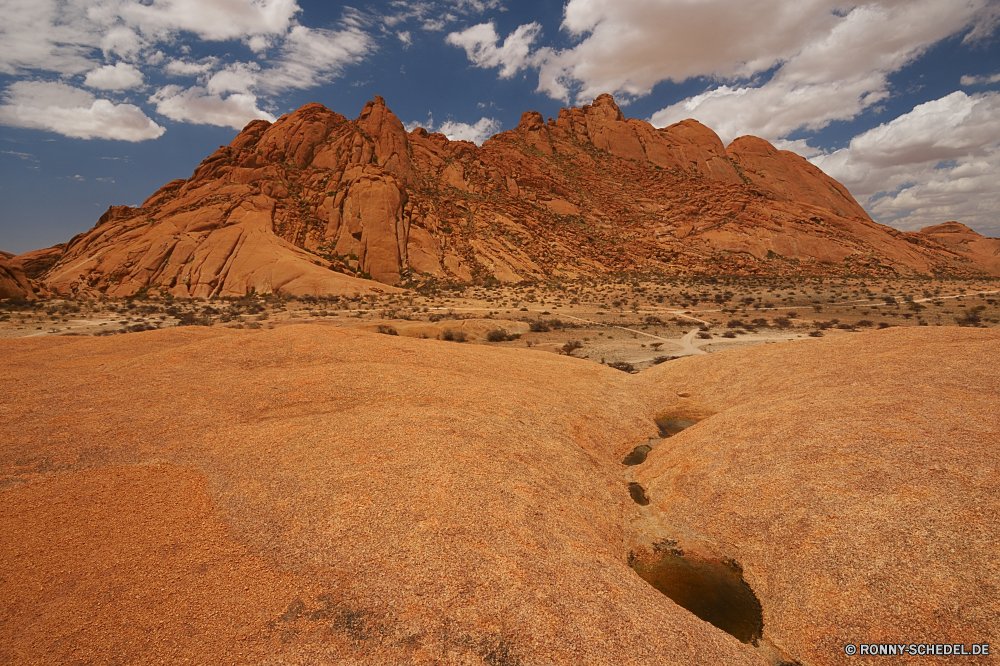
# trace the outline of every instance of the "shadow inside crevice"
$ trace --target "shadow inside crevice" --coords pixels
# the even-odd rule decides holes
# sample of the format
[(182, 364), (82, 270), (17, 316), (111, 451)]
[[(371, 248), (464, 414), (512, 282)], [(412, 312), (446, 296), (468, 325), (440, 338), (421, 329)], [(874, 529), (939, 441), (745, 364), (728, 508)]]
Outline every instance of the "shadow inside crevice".
[(763, 634), (763, 617), (761, 605), (756, 595), (744, 579), (741, 567), (729, 558), (719, 561), (685, 554), (670, 541), (640, 562), (633, 556), (630, 560), (631, 566), (646, 582), (679, 605), (703, 620), (725, 631), (744, 643), (756, 645)]

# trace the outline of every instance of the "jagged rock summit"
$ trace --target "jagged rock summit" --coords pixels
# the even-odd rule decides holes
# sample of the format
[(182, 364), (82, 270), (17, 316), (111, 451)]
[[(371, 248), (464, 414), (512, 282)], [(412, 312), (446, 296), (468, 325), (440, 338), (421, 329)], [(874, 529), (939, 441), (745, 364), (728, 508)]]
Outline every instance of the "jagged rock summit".
[(60, 294), (130, 296), (142, 290), (157, 290), (181, 297), (241, 296), (249, 292), (306, 295), (382, 292), (423, 280), (514, 282), (634, 271), (745, 275), (819, 274), (824, 275), (1000, 274), (1000, 268), (934, 234), (906, 234), (873, 222), (845, 188), (799, 156), (754, 137), (740, 137), (726, 147), (712, 130), (691, 119), (660, 129), (640, 120), (626, 119), (610, 95), (601, 95), (591, 105), (563, 110), (547, 123), (538, 112), (525, 112), (517, 128), (494, 136), (480, 147), (417, 128), (410, 133), (377, 95), (353, 122), (319, 104), (308, 104), (273, 123), (256, 120), (202, 163), (188, 179), (169, 182), (137, 208), (111, 207), (91, 230), (60, 247), (30, 254), (47, 289)]

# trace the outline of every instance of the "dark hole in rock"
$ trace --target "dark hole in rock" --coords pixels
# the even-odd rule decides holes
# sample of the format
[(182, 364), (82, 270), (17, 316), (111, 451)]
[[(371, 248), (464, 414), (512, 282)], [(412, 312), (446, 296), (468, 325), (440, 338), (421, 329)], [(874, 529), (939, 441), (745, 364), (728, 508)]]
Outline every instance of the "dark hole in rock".
[(634, 448), (633, 451), (622, 460), (622, 464), (629, 466), (632, 466), (640, 464), (644, 462), (648, 454), (652, 449), (652, 447), (647, 445), (641, 445)]
[(744, 580), (741, 568), (731, 560), (721, 562), (686, 556), (677, 550), (671, 550), (663, 553), (651, 566), (635, 565), (635, 569), (639, 575), (656, 589), (701, 619), (725, 631), (744, 643), (752, 643), (756, 645), (763, 632), (762, 607), (754, 592)]
[(675, 435), (687, 428), (694, 425), (697, 421), (681, 418), (671, 418), (667, 419), (659, 419), (655, 421), (663, 436), (667, 437)]
[(642, 485), (636, 482), (631, 482), (628, 484), (628, 488), (631, 498), (638, 504), (644, 506), (648, 505), (650, 501)]

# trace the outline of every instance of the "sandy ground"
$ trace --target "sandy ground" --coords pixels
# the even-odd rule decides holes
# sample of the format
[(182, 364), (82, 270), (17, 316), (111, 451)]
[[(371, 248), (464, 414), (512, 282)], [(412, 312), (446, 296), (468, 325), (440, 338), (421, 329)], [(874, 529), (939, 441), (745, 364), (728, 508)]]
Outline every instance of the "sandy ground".
[[(392, 296), (326, 300), (258, 298), (239, 301), (44, 301), (31, 308), (0, 303), (0, 338), (111, 334), (176, 326), (180, 323), (242, 328), (272, 328), (306, 322), (384, 332), (413, 337), (448, 338), (460, 343), (531, 348), (554, 353), (567, 353), (586, 360), (642, 370), (662, 362), (684, 356), (802, 340), (809, 337), (840, 336), (878, 327), (951, 326), (997, 327), (1000, 323), (1000, 287), (996, 280), (962, 282), (950, 280), (881, 281), (849, 280), (694, 280), (558, 283), (544, 285), (443, 288)], [(488, 340), (489, 331), (504, 331), (514, 338), (499, 342)]]

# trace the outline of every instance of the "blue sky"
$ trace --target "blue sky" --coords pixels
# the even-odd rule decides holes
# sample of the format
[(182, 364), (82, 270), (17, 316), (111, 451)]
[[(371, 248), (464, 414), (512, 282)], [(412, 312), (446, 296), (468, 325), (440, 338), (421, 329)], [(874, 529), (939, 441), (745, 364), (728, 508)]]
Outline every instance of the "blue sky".
[(274, 118), (315, 100), (352, 119), (378, 93), (404, 122), (480, 143), (492, 133), (515, 127), (522, 111), (533, 109), (553, 118), (561, 106), (586, 104), (603, 91), (613, 93), (627, 115), (663, 126), (691, 116), (715, 129), (725, 142), (750, 133), (804, 155), (847, 186), (876, 220), (907, 230), (956, 219), (990, 236), (1000, 233), (1000, 0), (884, 0), (875, 3), (826, 0), (397, 0), (352, 6), (318, 0), (2, 0), (0, 10), (0, 249), (17, 253), (52, 245), (90, 228), (109, 205), (136, 205), (170, 179), (188, 177), (198, 163), (253, 118)]

